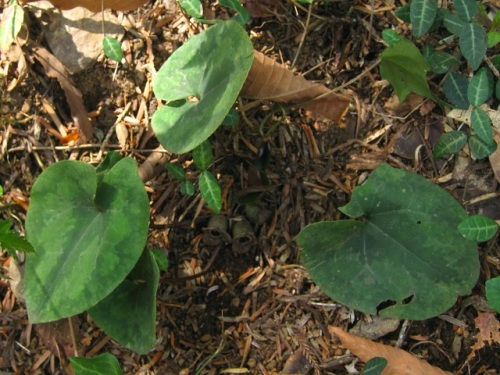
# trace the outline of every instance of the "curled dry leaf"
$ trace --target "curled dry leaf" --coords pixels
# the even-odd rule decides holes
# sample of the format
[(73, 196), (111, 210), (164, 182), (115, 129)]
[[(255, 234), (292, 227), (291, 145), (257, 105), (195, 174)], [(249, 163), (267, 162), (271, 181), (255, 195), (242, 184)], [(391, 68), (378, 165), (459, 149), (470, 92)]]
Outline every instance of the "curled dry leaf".
[(254, 50), (254, 59), (248, 76), (241, 93), (242, 96), (254, 99), (269, 100), (278, 102), (295, 103), (314, 114), (322, 116), (338, 123), (346, 113), (350, 102), (350, 98), (335, 93), (331, 93), (329, 89), (322, 85), (309, 81), (302, 77), (294, 75), (292, 71), (270, 58), (259, 52)]
[(388, 363), (381, 375), (419, 375), (423, 374), (430, 375), (452, 375), (452, 373), (441, 370), (418, 358), (403, 350), (379, 343), (350, 334), (337, 327), (329, 326), (329, 332), (337, 336), (341, 341), (344, 346), (363, 361), (366, 362), (372, 358), (377, 357), (382, 357), (386, 359)]
[[(58, 8), (63, 10), (70, 9), (77, 7), (83, 7), (90, 10), (94, 12), (98, 12), (102, 10), (102, 2), (104, 9), (111, 9), (120, 11), (124, 11), (136, 9), (148, 2), (150, 0), (49, 0), (54, 6)], [(39, 0), (21, 0), (21, 3), (26, 3), (38, 1)]]
[(152, 152), (149, 156), (139, 168), (138, 172), (143, 182), (147, 182), (157, 176), (156, 175), (165, 170), (164, 168), (165, 164), (169, 161), (171, 154), (166, 152), (161, 146), (156, 149), (157, 151)]

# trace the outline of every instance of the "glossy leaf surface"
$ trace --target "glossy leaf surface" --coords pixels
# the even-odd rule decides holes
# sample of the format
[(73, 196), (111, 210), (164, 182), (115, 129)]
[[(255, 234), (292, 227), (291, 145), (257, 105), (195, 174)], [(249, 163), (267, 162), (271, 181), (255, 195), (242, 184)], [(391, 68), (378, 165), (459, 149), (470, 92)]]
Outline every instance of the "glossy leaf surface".
[(486, 53), (487, 45), (487, 38), (486, 34), (481, 26), (475, 23), (465, 24), (459, 35), (459, 44), (461, 52), (473, 70), (477, 70), (483, 59)]
[(207, 171), (203, 171), (199, 178), (199, 188), (202, 196), (209, 207), (217, 214), (221, 212), (222, 202), (221, 189), (219, 184), (215, 177), (211, 172)]

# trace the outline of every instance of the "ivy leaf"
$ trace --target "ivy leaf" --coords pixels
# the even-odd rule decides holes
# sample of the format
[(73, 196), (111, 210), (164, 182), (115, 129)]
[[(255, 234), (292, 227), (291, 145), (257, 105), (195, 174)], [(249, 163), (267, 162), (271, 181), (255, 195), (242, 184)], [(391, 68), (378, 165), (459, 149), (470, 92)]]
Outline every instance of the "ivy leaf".
[(473, 241), (478, 242), (484, 242), (489, 240), (494, 237), (498, 229), (497, 223), (493, 220), (489, 218), (482, 215), (475, 215), (467, 218), (460, 223), (458, 227), (458, 231), (466, 238)]
[(387, 79), (394, 88), (400, 101), (403, 102), (410, 93), (413, 92), (422, 96), (433, 99), (435, 98), (428, 85), (426, 74), (430, 69), (430, 67), (416, 46), (407, 39), (404, 39), (388, 47), (382, 52), (381, 57), (380, 72), (383, 78)]
[(475, 23), (471, 23), (465, 25), (459, 35), (459, 44), (461, 52), (473, 70), (477, 70), (483, 59), (486, 53), (487, 47), (487, 37), (485, 32), (481, 26)]
[(213, 159), (213, 155), (211, 146), (208, 140), (206, 140), (192, 150), (193, 159), (195, 166), (201, 171), (206, 170), (209, 166)]
[(451, 33), (455, 35), (459, 35), (467, 23), (455, 14), (452, 13), (448, 10), (447, 9), (444, 18), (443, 23), (446, 29)]
[(122, 51), (120, 42), (115, 38), (113, 37), (107, 37), (103, 39), (103, 50), (106, 56), (112, 60), (116, 61), (117, 62), (121, 62), (124, 56)]
[(451, 131), (442, 134), (434, 147), (433, 156), (438, 159), (446, 155), (456, 153), (462, 149), (466, 143), (467, 139), (467, 135), (461, 131)]
[(443, 86), (443, 90), (445, 95), (448, 100), (458, 108), (463, 109), (468, 109), (470, 105), (467, 95), (469, 83), (468, 79), (464, 76), (456, 72), (451, 72), (445, 79)]
[(412, 0), (410, 7), (410, 17), (413, 28), (413, 33), (415, 38), (419, 38), (423, 36), (432, 26), (437, 13), (437, 0)]
[(469, 147), (474, 155), (478, 159), (482, 159), (492, 154), (497, 148), (497, 144), (494, 140), (489, 143), (485, 142), (480, 138), (476, 135), (472, 135), (469, 139)]
[(221, 189), (218, 182), (214, 176), (211, 172), (205, 170), (201, 174), (199, 178), (199, 186), (201, 194), (208, 206), (216, 213), (220, 213), (222, 205), (222, 200)]
[(447, 53), (440, 51), (436, 51), (432, 46), (425, 45), (423, 51), (423, 55), (426, 60), (431, 67), (431, 71), (437, 74), (443, 74), (449, 71), (452, 67), (456, 67), (460, 65), (460, 61), (453, 56)]
[(404, 38), (394, 30), (392, 29), (384, 29), (382, 33), (383, 40), (389, 44), (389, 45), (393, 45), (397, 42), (402, 40)]
[(474, 0), (454, 0), (453, 3), (454, 6), (457, 14), (461, 19), (467, 22), (470, 22), (476, 14), (477, 14), (478, 10), (477, 2)]
[(220, 0), (219, 2), (221, 5), (233, 10), (238, 14), (232, 18), (235, 21), (243, 25), (247, 23), (250, 19), (250, 15), (247, 9), (243, 6), (241, 4), (239, 0)]
[(487, 280), (485, 286), (486, 284), (486, 297), (491, 307), (498, 313), (500, 313), (500, 276), (499, 276), (492, 279)]
[(491, 144), (494, 140), (493, 136), (493, 132), (491, 124), (491, 120), (488, 114), (483, 110), (479, 108), (474, 108), (471, 114), (471, 125), (478, 137), (488, 144)]
[(493, 92), (493, 76), (489, 69), (484, 67), (477, 71), (471, 80), (467, 90), (467, 94), (468, 100), (473, 106), (479, 106), (485, 103), (491, 96)]
[(183, 196), (193, 196), (195, 191), (194, 185), (191, 181), (187, 180), (186, 180), (182, 182), (180, 186), (180, 191)]
[(175, 164), (171, 163), (168, 163), (164, 166), (167, 170), (176, 180), (183, 181), (186, 179), (185, 174), (185, 172), (183, 168)]

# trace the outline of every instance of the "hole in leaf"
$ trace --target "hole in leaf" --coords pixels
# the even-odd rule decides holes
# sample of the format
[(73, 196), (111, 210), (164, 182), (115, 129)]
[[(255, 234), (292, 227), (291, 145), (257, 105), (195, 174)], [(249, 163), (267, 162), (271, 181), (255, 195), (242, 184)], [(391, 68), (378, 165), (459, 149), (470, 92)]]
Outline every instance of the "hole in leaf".
[(401, 303), (404, 305), (409, 305), (407, 304), (411, 303), (414, 298), (414, 294), (413, 294), (409, 296), (404, 299), (403, 299)]
[(381, 312), (380, 311), (385, 309), (391, 306), (392, 306), (396, 305), (396, 301), (392, 300), (387, 300), (378, 304), (376, 310), (377, 308), (377, 313)]
[(419, 219), (418, 221), (417, 219), (416, 224), (420, 225), (422, 223)]

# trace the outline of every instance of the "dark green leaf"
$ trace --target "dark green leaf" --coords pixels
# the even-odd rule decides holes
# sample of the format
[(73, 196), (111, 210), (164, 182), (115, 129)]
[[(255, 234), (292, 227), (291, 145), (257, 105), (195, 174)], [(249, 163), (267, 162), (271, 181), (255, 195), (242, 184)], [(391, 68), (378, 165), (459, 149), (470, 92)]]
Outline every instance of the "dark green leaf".
[(26, 301), (30, 321), (34, 323), (51, 321), (75, 315), (87, 310), (109, 295), (124, 279), (139, 259), (147, 239), (149, 220), (149, 200), (134, 160), (125, 157), (99, 178), (93, 166), (82, 162), (70, 160), (62, 161), (49, 166), (37, 179), (31, 191), (31, 199), (26, 221), (26, 235), (37, 253), (27, 256), (25, 277)]
[(103, 39), (103, 50), (106, 56), (112, 60), (116, 61), (117, 62), (121, 62), (124, 56), (122, 51), (120, 42), (115, 38), (111, 37), (107, 37)]
[(497, 148), (497, 144), (494, 139), (491, 143), (486, 143), (480, 138), (476, 135), (472, 135), (469, 139), (469, 147), (474, 155), (478, 159), (482, 159), (492, 154)]
[(410, 15), (411, 23), (413, 27), (413, 33), (415, 38), (419, 38), (423, 36), (431, 27), (433, 23), (437, 13), (437, 0), (412, 0), (410, 7)]
[(182, 9), (191, 17), (198, 19), (200, 19), (203, 17), (202, 10), (202, 5), (200, 0), (177, 0)]
[(184, 181), (186, 177), (185, 176), (185, 172), (183, 168), (175, 164), (171, 163), (167, 163), (165, 166), (165, 167), (167, 170), (172, 176), (174, 178), (180, 181)]
[(250, 69), (253, 59), (253, 47), (245, 30), (235, 21), (226, 21), (213, 25), (201, 33), (192, 37), (181, 47), (174, 52), (160, 69), (153, 82), (153, 88), (157, 98), (170, 101), (194, 97), (198, 98), (199, 102), (187, 102), (179, 107), (163, 106), (156, 111), (152, 119), (152, 127), (159, 141), (165, 149), (175, 153), (182, 153), (190, 151), (204, 141), (219, 127), (237, 98)]
[(455, 8), (457, 14), (463, 21), (468, 22), (472, 21), (472, 20), (476, 14), (477, 14), (478, 10), (477, 2), (474, 0), (453, 0), (453, 4)]
[(94, 321), (110, 336), (124, 346), (140, 354), (144, 354), (153, 349), (156, 342), (156, 332), (155, 328), (156, 316), (156, 293), (159, 280), (159, 271), (155, 260), (149, 249), (145, 248), (133, 269), (124, 281), (104, 299), (88, 311)]
[(447, 155), (456, 153), (462, 149), (465, 145), (467, 140), (467, 136), (464, 132), (460, 131), (451, 131), (442, 134), (434, 147), (433, 155), (437, 159)]
[(156, 249), (152, 249), (151, 252), (153, 256), (160, 271), (165, 271), (168, 269), (169, 265), (169, 261), (167, 257), (163, 251)]
[(192, 151), (193, 159), (195, 166), (201, 171), (206, 170), (209, 166), (213, 159), (213, 154), (211, 146), (209, 141), (205, 140)]
[(383, 371), (387, 365), (387, 360), (384, 358), (380, 357), (376, 357), (371, 359), (366, 362), (365, 367), (362, 373), (362, 375), (380, 375)]
[(450, 68), (455, 67), (460, 65), (460, 61), (453, 56), (447, 53), (440, 51), (435, 51), (432, 47), (428, 46), (424, 46), (423, 54), (431, 68), (431, 71), (437, 74), (443, 74), (447, 72)]
[(223, 6), (227, 7), (237, 12), (237, 15), (231, 19), (237, 22), (244, 25), (245, 24), (249, 21), (250, 17), (248, 10), (243, 6), (242, 5), (239, 0), (220, 0), (219, 3)]
[(443, 23), (446, 29), (451, 33), (455, 35), (460, 35), (460, 34), (462, 30), (467, 24), (467, 22), (463, 21), (461, 18), (447, 10), (444, 17)]
[(479, 277), (479, 262), (476, 243), (466, 239), (458, 232), (457, 226), (468, 215), (458, 202), (445, 190), (416, 174), (382, 164), (373, 172), (365, 183), (354, 190), (350, 203), (340, 209), (345, 215), (362, 220), (341, 220), (333, 222), (320, 222), (309, 225), (300, 232), (297, 241), (301, 249), (301, 259), (315, 283), (335, 301), (364, 312), (393, 318), (421, 320), (436, 316), (450, 308), (455, 302), (458, 295), (468, 295)]
[(497, 313), (500, 313), (500, 276), (487, 280), (486, 283), (486, 297), (489, 304)]
[(489, 240), (494, 237), (498, 230), (498, 226), (496, 222), (489, 218), (482, 215), (475, 215), (467, 218), (460, 223), (458, 227), (458, 231), (465, 237), (470, 240), (477, 242), (484, 242)]
[(182, 182), (180, 186), (180, 191), (183, 196), (193, 196), (195, 191), (194, 185), (191, 181), (187, 180), (186, 180)]
[(386, 29), (382, 31), (382, 36), (384, 40), (388, 45), (392, 45), (399, 41), (403, 39), (403, 37), (394, 30), (392, 29)]
[(70, 357), (71, 368), (72, 368), (75, 375), (124, 375), (121, 369), (118, 361), (116, 357), (108, 353), (104, 353), (92, 358), (74, 357)]
[(410, 23), (411, 23), (410, 10), (410, 3), (407, 3), (405, 4), (397, 9), (396, 8), (395, 14), (396, 16), (405, 22)]
[(493, 134), (493, 130), (491, 125), (491, 121), (489, 115), (483, 110), (479, 108), (474, 108), (471, 115), (471, 125), (478, 137), (482, 139), (485, 143), (490, 144), (494, 141)]
[(443, 90), (445, 95), (448, 100), (458, 108), (463, 109), (468, 109), (470, 105), (467, 94), (469, 83), (468, 79), (464, 76), (456, 72), (453, 72), (447, 75), (443, 84)]
[(487, 47), (487, 38), (486, 34), (481, 26), (474, 23), (464, 25), (459, 35), (459, 43), (461, 52), (473, 70), (477, 70), (483, 59), (486, 53)]
[(479, 106), (483, 104), (492, 97), (493, 89), (493, 76), (489, 69), (485, 67), (483, 67), (476, 72), (470, 82), (467, 92), (468, 101), (474, 106)]
[(232, 126), (237, 125), (240, 121), (240, 117), (238, 113), (235, 108), (231, 108), (229, 112), (224, 119), (222, 123), (222, 125), (227, 126)]
[(383, 78), (387, 79), (394, 88), (398, 97), (402, 103), (411, 92), (412, 92), (428, 98), (434, 98), (433, 94), (430, 90), (427, 80), (426, 73), (431, 69), (416, 46), (410, 41), (404, 39), (388, 47), (382, 52), (381, 57), (380, 72)]
[(221, 212), (222, 202), (221, 189), (218, 182), (211, 172), (207, 171), (203, 171), (199, 178), (199, 188), (202, 196), (209, 207), (217, 214)]

